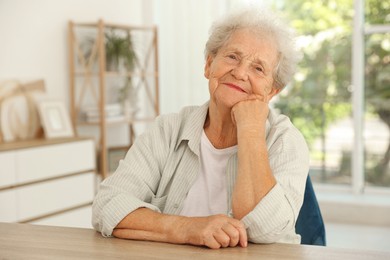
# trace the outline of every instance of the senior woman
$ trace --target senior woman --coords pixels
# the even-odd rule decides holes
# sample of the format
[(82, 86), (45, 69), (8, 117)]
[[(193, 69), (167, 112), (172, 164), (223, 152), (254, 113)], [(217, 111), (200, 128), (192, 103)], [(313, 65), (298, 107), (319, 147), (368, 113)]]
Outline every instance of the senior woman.
[(300, 236), (295, 233), (295, 223), (303, 200), (305, 181), (307, 177), (309, 160), (307, 145), (299, 131), (294, 127), (288, 118), (269, 109), (268, 102), (283, 89), (293, 75), (299, 55), (294, 48), (294, 39), (290, 29), (271, 12), (254, 8), (237, 11), (218, 20), (213, 25), (205, 49), (206, 59), (204, 73), (209, 82), (210, 101), (200, 107), (186, 107), (176, 114), (160, 116), (149, 130), (139, 136), (114, 174), (102, 182), (93, 205), (93, 227), (104, 235), (127, 239), (158, 241), (181, 244), (203, 245), (211, 248), (247, 246), (248, 241), (255, 243), (271, 243), (275, 242), (300, 243)]

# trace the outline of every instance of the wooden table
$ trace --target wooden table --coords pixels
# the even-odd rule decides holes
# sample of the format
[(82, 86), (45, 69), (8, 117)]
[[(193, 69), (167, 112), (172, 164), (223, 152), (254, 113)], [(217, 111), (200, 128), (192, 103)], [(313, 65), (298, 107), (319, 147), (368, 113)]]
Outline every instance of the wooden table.
[(164, 243), (137, 241), (112, 238), (105, 238), (95, 231), (91, 229), (70, 228), (47, 226), (41, 226), (28, 224), (0, 223), (0, 259), (181, 259), (189, 259), (193, 260), (204, 259), (222, 260), (227, 259), (343, 259), (366, 259), (390, 259), (390, 253), (370, 251), (331, 248), (327, 247), (283, 244), (258, 245), (251, 244), (246, 248), (227, 248), (214, 250), (203, 247), (184, 245), (176, 245)]

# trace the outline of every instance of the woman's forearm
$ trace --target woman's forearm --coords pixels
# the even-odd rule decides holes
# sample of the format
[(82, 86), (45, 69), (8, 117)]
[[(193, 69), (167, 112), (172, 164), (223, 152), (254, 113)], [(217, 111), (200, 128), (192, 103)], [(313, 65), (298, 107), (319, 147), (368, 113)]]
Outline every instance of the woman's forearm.
[(260, 131), (258, 133), (249, 131), (245, 131), (238, 134), (238, 171), (236, 179), (235, 187), (233, 192), (232, 205), (233, 214), (236, 219), (241, 219), (251, 211), (274, 186), (276, 182), (269, 164), (267, 147), (265, 141), (264, 132)]
[(127, 215), (116, 227), (113, 232), (113, 236), (120, 238), (127, 239), (141, 240), (163, 242), (178, 244), (182, 244), (203, 245), (211, 248), (232, 247), (239, 245), (243, 247), (247, 247), (247, 236), (245, 227), (241, 222), (225, 215), (217, 215), (205, 217), (187, 217), (172, 215), (168, 215), (160, 213), (144, 208), (140, 208)]
[(116, 227), (112, 233), (116, 237), (128, 239), (143, 240), (165, 242), (182, 244), (185, 243), (185, 239), (174, 232), (180, 224), (181, 222), (185, 221), (183, 217), (179, 216), (162, 214), (146, 208), (139, 208), (126, 216)]

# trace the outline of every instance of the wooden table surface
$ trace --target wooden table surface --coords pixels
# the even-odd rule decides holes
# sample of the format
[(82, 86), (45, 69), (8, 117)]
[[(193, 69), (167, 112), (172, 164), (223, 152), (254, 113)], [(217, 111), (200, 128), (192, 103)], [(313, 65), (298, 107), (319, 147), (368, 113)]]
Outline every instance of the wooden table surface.
[(259, 245), (251, 244), (246, 248), (236, 247), (213, 250), (209, 248), (186, 245), (176, 245), (164, 243), (125, 240), (114, 238), (105, 238), (95, 231), (91, 229), (72, 228), (9, 223), (0, 223), (0, 259), (174, 259), (191, 259), (195, 260), (204, 259), (222, 260), (227, 259), (338, 259), (342, 260), (349, 259), (390, 259), (390, 253), (383, 252), (343, 249), (325, 247), (284, 244)]

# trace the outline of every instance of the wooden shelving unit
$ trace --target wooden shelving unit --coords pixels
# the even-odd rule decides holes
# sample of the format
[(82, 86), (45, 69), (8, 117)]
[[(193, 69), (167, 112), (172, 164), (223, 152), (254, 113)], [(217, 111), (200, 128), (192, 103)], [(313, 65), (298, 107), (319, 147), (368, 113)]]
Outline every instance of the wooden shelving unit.
[[(158, 38), (156, 26), (146, 27), (106, 23), (101, 19), (96, 23), (77, 23), (70, 21), (68, 26), (70, 86), (70, 102), (71, 118), (77, 134), (78, 128), (84, 126), (94, 126), (98, 128), (99, 136), (97, 142), (97, 153), (99, 164), (99, 171), (103, 179), (108, 176), (108, 152), (107, 135), (110, 128), (126, 124), (129, 128), (130, 147), (135, 136), (134, 125), (140, 123), (151, 122), (159, 113), (159, 89), (158, 66)], [(135, 66), (131, 70), (120, 68), (116, 70), (107, 69), (106, 50), (107, 32), (112, 31), (130, 35), (133, 42), (133, 49), (136, 55)], [(114, 98), (109, 96), (115, 91), (115, 81), (123, 81), (126, 77), (131, 78), (138, 97), (139, 108), (137, 113), (131, 117), (124, 115), (121, 119), (111, 121), (107, 116), (106, 107)], [(98, 119), (91, 122), (83, 118), (83, 107), (96, 106), (99, 112)]]

